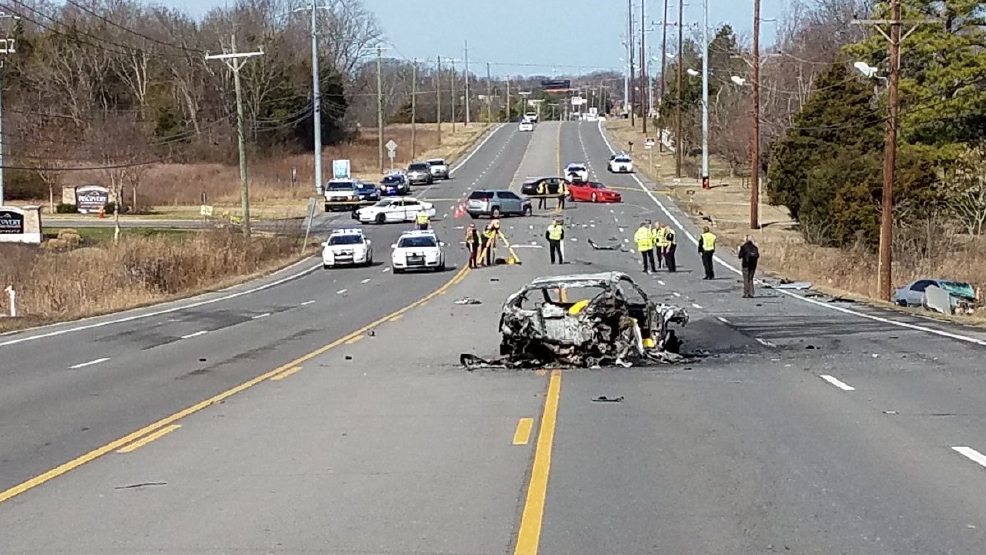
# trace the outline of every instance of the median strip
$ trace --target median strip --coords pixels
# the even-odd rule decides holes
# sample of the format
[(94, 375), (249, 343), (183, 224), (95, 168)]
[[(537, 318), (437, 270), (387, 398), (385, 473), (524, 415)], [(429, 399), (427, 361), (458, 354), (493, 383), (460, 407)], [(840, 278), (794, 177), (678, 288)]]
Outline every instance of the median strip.
[(174, 431), (181, 427), (181, 425), (173, 424), (155, 432), (118, 450), (117, 453), (125, 454), (129, 453)]

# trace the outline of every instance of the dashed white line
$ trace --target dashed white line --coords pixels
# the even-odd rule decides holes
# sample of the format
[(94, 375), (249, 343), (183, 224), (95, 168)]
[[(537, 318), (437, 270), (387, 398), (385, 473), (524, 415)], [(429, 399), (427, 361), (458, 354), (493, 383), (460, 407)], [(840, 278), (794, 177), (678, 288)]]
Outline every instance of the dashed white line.
[(97, 364), (110, 360), (107, 356), (106, 358), (101, 358), (97, 359), (87, 362), (69, 366), (69, 369), (77, 369)]
[(382, 273), (385, 273), (390, 271), (390, 267), (385, 267), (382, 271)]
[(365, 284), (370, 282), (371, 280), (371, 278), (367, 278), (363, 280), (362, 279), (361, 284)]
[(676, 297), (681, 297), (681, 294), (677, 292), (672, 292), (672, 294)]
[(966, 446), (957, 446), (952, 448), (953, 450), (982, 466), (986, 468), (986, 456), (976, 450)]
[(257, 315), (253, 316), (252, 319), (255, 320), (259, 319), (264, 318), (271, 315), (270, 311), (266, 313), (264, 313)]
[(696, 303), (692, 303), (692, 306), (695, 308), (700, 310), (704, 308)]
[(342, 289), (338, 291), (337, 290), (336, 294), (341, 295), (347, 292), (347, 289)]
[(659, 285), (664, 286), (667, 284), (662, 280), (658, 280)]
[(716, 317), (716, 319), (727, 325), (730, 324), (730, 321), (723, 317)]
[(307, 301), (300, 303), (300, 306), (306, 306), (312, 304), (316, 302), (315, 300), (311, 300)]
[(192, 338), (203, 335), (208, 333), (207, 329), (193, 333), (182, 336), (181, 335), (181, 339), (187, 339)]
[(775, 347), (776, 345), (762, 338), (757, 337), (756, 340), (761, 344), (767, 347)]
[(845, 391), (854, 391), (855, 388), (830, 375), (821, 375), (820, 377), (824, 380), (828, 382), (838, 388)]

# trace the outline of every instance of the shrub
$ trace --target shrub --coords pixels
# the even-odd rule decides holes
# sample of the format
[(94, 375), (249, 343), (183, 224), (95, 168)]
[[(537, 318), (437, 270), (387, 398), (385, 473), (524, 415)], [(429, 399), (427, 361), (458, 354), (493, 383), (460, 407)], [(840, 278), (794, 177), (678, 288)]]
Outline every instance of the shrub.
[(72, 204), (60, 203), (56, 205), (55, 212), (59, 214), (65, 214), (78, 213), (77, 205)]

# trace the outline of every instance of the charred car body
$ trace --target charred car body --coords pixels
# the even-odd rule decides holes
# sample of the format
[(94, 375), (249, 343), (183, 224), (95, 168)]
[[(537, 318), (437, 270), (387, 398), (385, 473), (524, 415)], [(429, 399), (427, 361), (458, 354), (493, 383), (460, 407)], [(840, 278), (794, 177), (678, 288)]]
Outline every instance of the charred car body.
[(665, 362), (677, 360), (680, 342), (670, 324), (685, 325), (690, 317), (681, 307), (651, 302), (647, 295), (627, 274), (620, 272), (597, 273), (538, 278), (510, 296), (504, 303), (499, 325), (501, 336), (500, 355), (506, 357), (512, 366), (537, 367), (548, 365), (591, 367), (610, 365), (628, 366), (634, 363)]

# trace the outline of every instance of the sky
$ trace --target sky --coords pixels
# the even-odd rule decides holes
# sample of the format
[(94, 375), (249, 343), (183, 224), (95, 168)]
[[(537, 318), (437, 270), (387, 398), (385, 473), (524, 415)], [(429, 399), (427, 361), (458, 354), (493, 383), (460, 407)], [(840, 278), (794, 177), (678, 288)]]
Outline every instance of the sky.
[[(491, 75), (553, 75), (586, 73), (596, 70), (621, 70), (625, 68), (626, 47), (621, 45), (627, 32), (627, 2), (622, 0), (390, 0), (363, 0), (364, 6), (376, 15), (386, 36), (388, 57), (434, 61), (437, 56), (457, 59), (456, 66), (462, 68), (467, 41), (470, 70), (476, 74), (485, 74), (489, 62)], [(708, 0), (710, 28), (727, 23), (748, 40), (752, 33), (753, 0)], [(157, 3), (180, 8), (196, 17), (201, 17), (212, 7), (225, 5), (225, 0), (156, 0)], [(701, 28), (703, 6), (701, 0), (685, 0), (684, 17), (686, 23), (695, 25), (694, 32)], [(761, 19), (780, 18), (791, 0), (761, 0)], [(646, 22), (659, 22), (663, 16), (664, 0), (643, 0)], [(661, 26), (650, 26), (654, 28), (644, 41), (652, 48), (651, 56), (660, 58)], [(776, 23), (764, 21), (761, 25), (761, 47), (773, 43)], [(670, 0), (668, 21), (677, 21), (677, 0)], [(668, 28), (669, 49), (676, 41), (677, 29)], [(639, 22), (640, 0), (633, 0), (635, 17)]]

